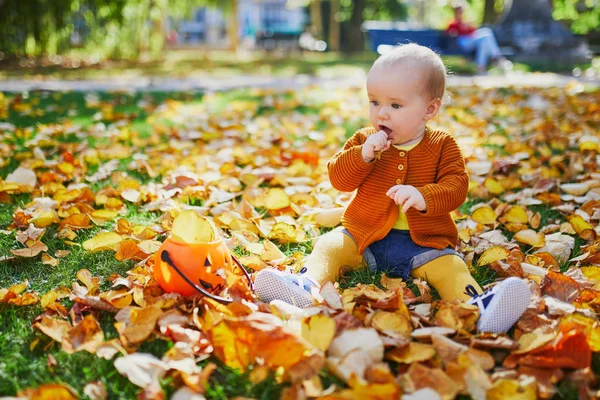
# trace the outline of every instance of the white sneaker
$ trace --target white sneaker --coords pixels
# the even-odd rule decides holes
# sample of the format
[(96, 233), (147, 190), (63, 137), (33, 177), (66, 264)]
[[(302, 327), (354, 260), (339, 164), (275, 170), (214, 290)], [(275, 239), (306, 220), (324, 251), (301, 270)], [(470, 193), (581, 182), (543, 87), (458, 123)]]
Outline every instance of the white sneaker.
[(471, 285), (467, 286), (466, 293), (474, 297), (466, 303), (477, 305), (480, 309), (481, 313), (477, 326), (479, 331), (484, 332), (502, 333), (508, 331), (517, 321), (525, 311), (530, 303), (531, 293), (527, 284), (524, 280), (514, 277), (510, 277), (487, 290), (483, 293), (478, 295), (475, 290)]
[(320, 286), (307, 276), (292, 274), (269, 268), (258, 271), (254, 281), (254, 288), (257, 295), (265, 302), (270, 302), (273, 300), (281, 300), (301, 308), (309, 307), (314, 304), (315, 300), (311, 293), (311, 288)]

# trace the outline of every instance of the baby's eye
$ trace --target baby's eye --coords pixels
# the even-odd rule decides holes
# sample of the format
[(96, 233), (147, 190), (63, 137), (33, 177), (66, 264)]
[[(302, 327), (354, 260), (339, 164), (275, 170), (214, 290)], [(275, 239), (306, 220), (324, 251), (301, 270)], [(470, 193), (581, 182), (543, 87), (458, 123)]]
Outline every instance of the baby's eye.
[(374, 100), (369, 103), (374, 104), (372, 105), (377, 106), (380, 104), (376, 101)]
[(392, 107), (395, 109), (399, 109), (401, 106), (398, 104), (394, 103), (393, 105), (392, 103)]

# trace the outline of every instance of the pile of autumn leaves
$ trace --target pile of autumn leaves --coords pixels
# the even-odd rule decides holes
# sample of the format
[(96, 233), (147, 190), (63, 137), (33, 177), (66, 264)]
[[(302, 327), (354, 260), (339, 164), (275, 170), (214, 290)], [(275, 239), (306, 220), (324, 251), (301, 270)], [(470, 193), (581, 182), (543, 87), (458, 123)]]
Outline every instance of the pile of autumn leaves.
[[(56, 267), (69, 252), (49, 253), (44, 241), (47, 227), (56, 227), (56, 235), (70, 246), (82, 246), (87, 252), (112, 251), (117, 259), (137, 261), (127, 275), (95, 276), (86, 268), (74, 272), (73, 285), (42, 293), (29, 292), (27, 281), (0, 290), (0, 302), (16, 306), (41, 305), (43, 311), (31, 325), (54, 340), (68, 353), (86, 351), (114, 361), (115, 368), (141, 389), (145, 398), (162, 398), (159, 380), (168, 374), (178, 388), (173, 398), (186, 399), (203, 393), (216, 367), (212, 362), (201, 368), (196, 363), (212, 355), (231, 367), (251, 371), (250, 380), (258, 384), (274, 370), (277, 379), (290, 385), (283, 391), (286, 398), (393, 399), (403, 395), (408, 399), (454, 398), (461, 393), (476, 399), (528, 399), (553, 397), (558, 382), (565, 378), (578, 388), (580, 398), (595, 397), (596, 379), (590, 367), (592, 352), (600, 351), (600, 327), (596, 314), (600, 305), (600, 227), (600, 180), (596, 155), (600, 149), (600, 92), (584, 92), (576, 83), (564, 88), (499, 90), (454, 89), (454, 102), (435, 123), (453, 133), (464, 151), (471, 177), (470, 196), (475, 205), (465, 213), (454, 213), (460, 236), (460, 250), (475, 272), (492, 268), (499, 277), (516, 276), (527, 278), (533, 295), (531, 305), (510, 336), (476, 333), (477, 306), (433, 300), (427, 283), (417, 280), (418, 297), (400, 280), (383, 276), (380, 287), (364, 284), (341, 291), (336, 283), (325, 283), (317, 296), (320, 305), (303, 310), (280, 303), (265, 304), (254, 298), (242, 279), (229, 278), (227, 295), (236, 300), (228, 306), (200, 297), (186, 298), (162, 291), (152, 276), (154, 256), (181, 210), (193, 210), (212, 219), (231, 249), (241, 250), (240, 262), (256, 271), (268, 267), (295, 269), (306, 254), (299, 251), (283, 254), (283, 245), (311, 241), (322, 229), (336, 226), (352, 194), (336, 192), (328, 182), (325, 162), (343, 143), (345, 132), (341, 124), (365, 121), (365, 101), (358, 89), (322, 92), (314, 87), (294, 94), (256, 91), (257, 101), (234, 101), (218, 114), (212, 113), (210, 95), (201, 106), (170, 101), (150, 111), (151, 136), (142, 138), (109, 104), (89, 94), (86, 107), (97, 109), (99, 122), (85, 130), (66, 122), (23, 130), (2, 123), (3, 135), (26, 137), (29, 152), (20, 156), (20, 166), (0, 182), (0, 202), (12, 202), (14, 194), (30, 193), (32, 202), (14, 212), (12, 224), (0, 233), (15, 236), (15, 246), (0, 261), (8, 263), (15, 257), (38, 257), (42, 263)], [(62, 384), (46, 384), (23, 392), (22, 397), (74, 398), (78, 395)], [(174, 346), (160, 357), (136, 352), (142, 342), (155, 337), (174, 342)], [(145, 226), (124, 219), (128, 206), (143, 211), (157, 211), (155, 223)], [(119, 339), (106, 340), (97, 319), (100, 313), (114, 313)], [(347, 383), (347, 388), (324, 387), (318, 373), (325, 367)], [(119, 169), (118, 159), (132, 157), (127, 169), (162, 181), (144, 184)], [(90, 398), (106, 398), (106, 391), (101, 382), (89, 382), (84, 391)], [(27, 113), (36, 107), (3, 97), (1, 107)], [(83, 243), (78, 234), (97, 225), (104, 229)], [(67, 143), (57, 140), (74, 131), (84, 143)], [(2, 158), (12, 154), (15, 146), (9, 141), (0, 145)], [(316, 114), (301, 114), (295, 110), (300, 104), (321, 110)], [(91, 191), (91, 183), (107, 183), (102, 190)], [(98, 140), (93, 148), (84, 145), (90, 135)], [(572, 254), (577, 242), (583, 244), (577, 258)], [(174, 127), (162, 123), (162, 117), (177, 122)], [(110, 290), (100, 291), (102, 281), (110, 283)], [(63, 305), (68, 298), (73, 304), (69, 310)], [(268, 105), (272, 112), (257, 112)]]

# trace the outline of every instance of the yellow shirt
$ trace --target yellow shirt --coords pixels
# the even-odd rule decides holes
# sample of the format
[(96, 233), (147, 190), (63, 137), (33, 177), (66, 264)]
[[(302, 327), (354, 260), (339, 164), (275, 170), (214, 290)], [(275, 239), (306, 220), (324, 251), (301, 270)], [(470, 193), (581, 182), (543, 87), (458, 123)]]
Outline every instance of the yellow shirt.
[[(399, 212), (398, 217), (392, 229), (403, 230), (409, 230), (408, 222), (407, 219), (406, 214), (402, 212), (402, 205), (399, 205)], [(404, 146), (400, 145), (392, 145), (399, 150), (408, 151), (412, 149), (420, 143), (420, 139), (418, 142), (408, 145)]]

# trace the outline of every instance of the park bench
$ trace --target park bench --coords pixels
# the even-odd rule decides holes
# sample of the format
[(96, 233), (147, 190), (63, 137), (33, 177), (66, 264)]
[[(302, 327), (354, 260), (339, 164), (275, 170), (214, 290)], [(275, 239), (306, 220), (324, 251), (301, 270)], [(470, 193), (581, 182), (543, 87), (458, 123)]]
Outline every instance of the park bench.
[[(420, 45), (426, 46), (443, 55), (456, 55), (470, 58), (474, 58), (474, 51), (468, 52), (463, 51), (458, 45), (457, 38), (448, 35), (445, 31), (427, 28), (412, 28), (404, 23), (381, 21), (366, 21), (363, 25), (363, 29), (367, 31), (372, 51), (382, 54), (389, 48), (398, 44), (407, 43), (416, 43)], [(515, 54), (514, 49), (510, 47), (500, 47), (504, 56), (508, 57)]]

